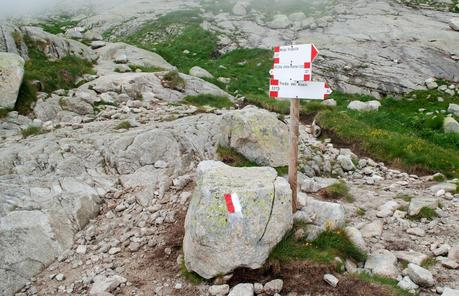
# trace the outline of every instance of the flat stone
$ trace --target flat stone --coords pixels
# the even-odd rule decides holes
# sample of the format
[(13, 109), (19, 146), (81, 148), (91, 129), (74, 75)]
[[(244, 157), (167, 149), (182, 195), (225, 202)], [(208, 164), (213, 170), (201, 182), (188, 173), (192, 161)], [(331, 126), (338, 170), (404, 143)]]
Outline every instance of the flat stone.
[(365, 268), (371, 271), (376, 274), (393, 278), (398, 278), (399, 272), (396, 266), (397, 260), (396, 256), (388, 250), (382, 249), (374, 252), (369, 255), (367, 260), (365, 263)]
[(383, 229), (383, 225), (384, 225), (383, 221), (382, 221), (378, 219), (370, 223), (364, 225), (360, 230), (361, 233), (364, 238), (376, 237), (380, 237), (382, 235)]
[(394, 251), (393, 254), (400, 260), (407, 261), (405, 262), (413, 263), (417, 265), (421, 265), (423, 261), (427, 259), (429, 257), (428, 256), (422, 253), (414, 251)]
[(334, 275), (330, 274), (325, 274), (323, 278), (325, 282), (326, 282), (331, 286), (335, 288), (336, 287), (337, 287), (339, 281)]
[(247, 283), (242, 283), (240, 284), (239, 284), (234, 287), (233, 288), (228, 295), (229, 296), (253, 296), (254, 294), (254, 289), (253, 284)]
[(425, 287), (430, 287), (434, 285), (435, 283), (432, 273), (426, 269), (412, 263), (408, 263), (408, 275), (413, 282), (420, 286)]

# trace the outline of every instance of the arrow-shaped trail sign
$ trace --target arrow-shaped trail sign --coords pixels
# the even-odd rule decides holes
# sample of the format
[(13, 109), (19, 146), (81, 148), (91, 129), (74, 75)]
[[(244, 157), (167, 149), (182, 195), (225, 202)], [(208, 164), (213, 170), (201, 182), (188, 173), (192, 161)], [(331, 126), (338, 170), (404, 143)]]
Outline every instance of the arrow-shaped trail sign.
[(313, 44), (303, 44), (301, 45), (278, 46), (274, 48), (274, 65), (270, 72), (271, 77), (270, 84), (270, 97), (278, 98), (291, 98), (290, 111), (290, 136), (289, 167), (289, 181), (292, 192), (292, 209), (295, 214), (297, 208), (297, 190), (298, 192), (297, 179), (298, 149), (299, 137), (299, 99), (322, 100), (326, 99), (332, 92), (329, 86), (323, 82), (310, 81), (312, 76), (312, 64), (320, 52)]
[(279, 46), (274, 48), (274, 64), (289, 65), (301, 65), (305, 63), (311, 63), (315, 60), (319, 53), (316, 47), (312, 44), (305, 44), (301, 45)]
[(275, 64), (273, 68), (270, 72), (272, 79), (283, 81), (310, 81), (312, 76), (311, 63), (305, 63), (302, 65), (285, 65)]
[(277, 80), (270, 80), (270, 97), (288, 98), (301, 99), (320, 100), (324, 100), (328, 98), (332, 92), (331, 88), (324, 82), (308, 81), (298, 81), (284, 82)]

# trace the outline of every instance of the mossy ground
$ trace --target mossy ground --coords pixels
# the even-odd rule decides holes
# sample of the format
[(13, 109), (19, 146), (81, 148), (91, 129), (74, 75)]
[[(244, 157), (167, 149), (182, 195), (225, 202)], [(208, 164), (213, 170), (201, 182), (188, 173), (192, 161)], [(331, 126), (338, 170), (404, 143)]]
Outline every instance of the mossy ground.
[(223, 96), (216, 96), (205, 94), (201, 95), (195, 96), (189, 96), (184, 99), (184, 102), (195, 106), (200, 107), (208, 106), (218, 108), (227, 108), (234, 107), (234, 103), (227, 97)]
[(342, 199), (348, 202), (353, 202), (354, 200), (349, 188), (345, 182), (343, 181), (339, 181), (327, 187), (322, 190), (321, 194), (324, 198), (337, 200), (338, 199)]
[(127, 130), (133, 127), (129, 121), (123, 121), (121, 122), (113, 128), (116, 130), (127, 129)]
[(29, 126), (21, 130), (21, 133), (24, 138), (26, 138), (30, 136), (42, 134), (43, 132), (42, 128), (34, 126)]
[(408, 219), (415, 221), (419, 221), (422, 219), (426, 219), (430, 221), (438, 217), (438, 215), (434, 209), (427, 207), (423, 207), (418, 214), (413, 216), (409, 216)]
[(365, 282), (372, 283), (384, 286), (390, 289), (390, 290), (394, 296), (413, 296), (413, 294), (412, 294), (407, 291), (402, 289), (397, 286), (398, 282), (396, 279), (392, 279), (387, 277), (371, 274), (363, 272), (364, 273), (352, 274), (352, 278), (353, 277)]

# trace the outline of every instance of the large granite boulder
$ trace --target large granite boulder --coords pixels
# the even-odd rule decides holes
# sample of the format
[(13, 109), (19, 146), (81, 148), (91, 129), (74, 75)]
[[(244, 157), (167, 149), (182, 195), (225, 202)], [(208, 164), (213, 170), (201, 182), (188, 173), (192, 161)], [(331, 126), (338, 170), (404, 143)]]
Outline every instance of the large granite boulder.
[(11, 53), (6, 53), (0, 52), (0, 108), (7, 108), (12, 109), (15, 105), (23, 78), (24, 74), (24, 60), (19, 55)]
[(97, 55), (87, 46), (77, 41), (70, 39), (51, 34), (38, 27), (27, 26), (22, 28), (24, 34), (28, 36), (35, 44), (39, 50), (52, 59), (60, 59), (67, 56), (75, 56), (79, 57), (88, 61), (93, 61), (97, 59)]
[[(226, 274), (240, 267), (246, 267), (256, 269), (262, 266), (272, 250), (292, 226), (293, 220), (291, 202), (291, 190), (287, 180), (277, 176), (275, 169), (264, 167), (242, 168), (234, 168), (217, 161), (204, 161), (199, 164), (197, 171), (197, 184), (187, 214), (185, 222), (185, 233), (183, 249), (186, 267), (205, 278), (209, 279), (222, 274)], [(228, 204), (227, 194), (237, 194), (240, 202), (240, 209), (235, 199), (231, 198), (231, 204)]]
[(221, 145), (234, 148), (238, 152), (245, 156), (248, 159), (260, 165), (265, 165), (273, 167), (278, 167), (288, 165), (288, 156), (289, 146), (288, 129), (287, 125), (280, 121), (274, 113), (251, 106), (244, 107), (244, 109), (228, 113), (223, 116), (222, 132)]

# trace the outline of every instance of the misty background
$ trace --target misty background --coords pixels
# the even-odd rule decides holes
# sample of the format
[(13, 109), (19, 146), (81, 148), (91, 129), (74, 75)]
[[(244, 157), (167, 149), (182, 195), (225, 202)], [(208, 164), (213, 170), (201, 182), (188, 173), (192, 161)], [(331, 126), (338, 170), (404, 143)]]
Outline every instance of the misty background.
[(71, 13), (73, 11), (89, 9), (91, 11), (106, 9), (114, 6), (120, 3), (127, 2), (122, 0), (0, 0), (0, 19), (22, 18), (54, 15), (59, 14)]

